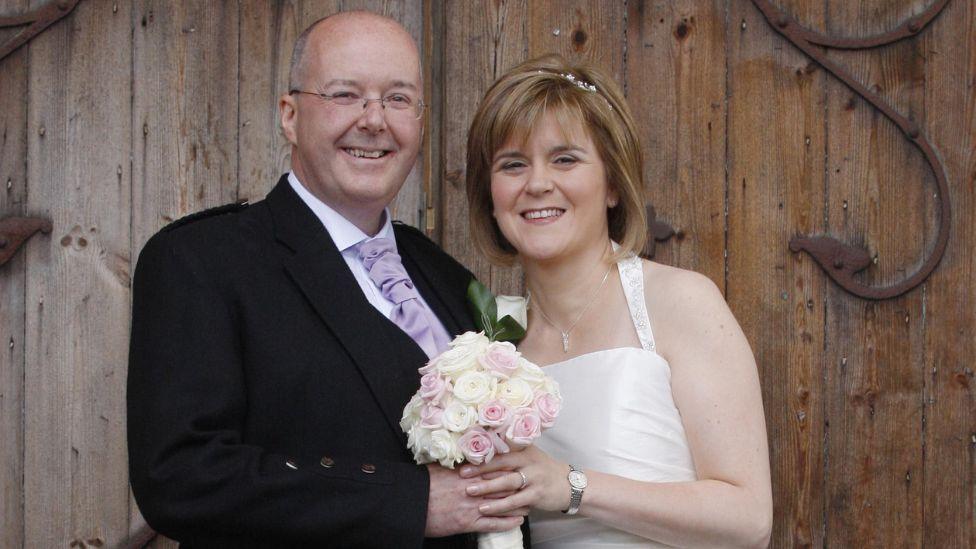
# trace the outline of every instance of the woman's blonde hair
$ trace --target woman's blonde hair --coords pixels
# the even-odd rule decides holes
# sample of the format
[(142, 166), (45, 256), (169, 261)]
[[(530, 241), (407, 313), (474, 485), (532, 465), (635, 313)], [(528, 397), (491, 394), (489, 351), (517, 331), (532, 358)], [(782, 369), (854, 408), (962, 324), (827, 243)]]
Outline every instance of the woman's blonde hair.
[(496, 81), (486, 93), (476, 113), (468, 134), (466, 181), (470, 226), (475, 245), (492, 262), (511, 265), (517, 252), (502, 234), (494, 218), (490, 190), (492, 160), (498, 149), (511, 139), (525, 140), (542, 116), (552, 112), (563, 129), (578, 121), (594, 144), (606, 168), (606, 180), (619, 197), (618, 205), (608, 210), (608, 228), (610, 237), (621, 245), (616, 257), (642, 252), (647, 236), (642, 158), (636, 127), (622, 92), (614, 81), (600, 71), (585, 64), (572, 65), (560, 55), (552, 54), (527, 61), (510, 70)]

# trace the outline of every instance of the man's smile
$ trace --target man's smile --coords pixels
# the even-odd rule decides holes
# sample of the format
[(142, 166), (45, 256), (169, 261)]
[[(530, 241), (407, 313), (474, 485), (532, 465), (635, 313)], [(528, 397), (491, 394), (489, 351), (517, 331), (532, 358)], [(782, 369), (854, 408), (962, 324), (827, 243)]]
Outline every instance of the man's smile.
[(340, 148), (346, 153), (356, 158), (378, 159), (383, 157), (390, 153), (391, 151), (379, 149), (371, 149), (349, 148)]

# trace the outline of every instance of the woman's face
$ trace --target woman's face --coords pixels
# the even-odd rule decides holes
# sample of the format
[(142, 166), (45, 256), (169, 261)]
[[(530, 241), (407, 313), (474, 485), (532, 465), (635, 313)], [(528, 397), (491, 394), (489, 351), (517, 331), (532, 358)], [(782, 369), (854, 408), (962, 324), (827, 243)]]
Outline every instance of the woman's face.
[(538, 261), (554, 260), (571, 256), (594, 245), (605, 249), (608, 240), (607, 208), (617, 205), (617, 195), (607, 184), (605, 167), (591, 139), (577, 120), (561, 127), (556, 115), (545, 113), (523, 144), (510, 139), (495, 153), (491, 168), (491, 194), (494, 216), (504, 237), (512, 244), (522, 258)]

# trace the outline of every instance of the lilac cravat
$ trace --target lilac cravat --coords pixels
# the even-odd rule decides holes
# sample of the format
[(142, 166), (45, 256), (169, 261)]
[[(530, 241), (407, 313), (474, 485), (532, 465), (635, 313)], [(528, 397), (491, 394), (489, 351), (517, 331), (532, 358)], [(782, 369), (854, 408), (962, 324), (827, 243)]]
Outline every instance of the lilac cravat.
[(424, 304), (402, 264), (401, 257), (397, 254), (394, 241), (388, 238), (376, 238), (359, 244), (359, 256), (371, 279), (386, 299), (394, 304), (390, 319), (417, 343), (430, 359), (447, 348), (450, 340), (446, 331), (431, 310)]

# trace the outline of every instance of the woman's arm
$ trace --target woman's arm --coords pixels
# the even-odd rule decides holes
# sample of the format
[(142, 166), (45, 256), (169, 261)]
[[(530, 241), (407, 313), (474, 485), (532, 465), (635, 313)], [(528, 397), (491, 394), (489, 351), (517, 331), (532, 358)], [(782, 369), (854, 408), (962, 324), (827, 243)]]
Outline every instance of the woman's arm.
[[(680, 412), (699, 481), (662, 483), (641, 482), (585, 469), (589, 481), (578, 513), (626, 531), (675, 546), (719, 546), (764, 547), (768, 545), (772, 516), (771, 489), (766, 434), (757, 369), (749, 345), (715, 285), (702, 275), (665, 267), (648, 279), (650, 287), (668, 287), (668, 292), (656, 292), (648, 303), (660, 349), (671, 365), (673, 398)], [(469, 470), (471, 475), (509, 468), (520, 469), (529, 481), (524, 489), (508, 497), (491, 503), (481, 512), (492, 515), (525, 505), (548, 510), (567, 509), (570, 491), (566, 477), (568, 466), (531, 447), (525, 451), (497, 457), (489, 464)], [(512, 473), (477, 485), (480, 493), (512, 490), (522, 483), (521, 475)]]

